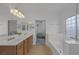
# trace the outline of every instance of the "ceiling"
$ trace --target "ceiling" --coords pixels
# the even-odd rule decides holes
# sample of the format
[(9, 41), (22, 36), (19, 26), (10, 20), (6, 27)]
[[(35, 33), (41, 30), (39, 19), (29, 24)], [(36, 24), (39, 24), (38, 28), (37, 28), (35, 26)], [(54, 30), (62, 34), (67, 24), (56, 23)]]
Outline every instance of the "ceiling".
[(36, 13), (40, 14), (44, 14), (43, 13), (49, 14), (50, 13), (55, 14), (59, 11), (64, 7), (69, 4), (64, 3), (66, 4), (62, 3), (25, 3), (27, 4), (23, 3), (25, 4), (21, 3), (23, 4), (19, 3), (15, 4), (16, 3), (12, 4), (3, 4), (7, 7), (11, 7), (9, 8), (17, 7), (22, 10), (25, 14), (30, 13), (38, 14)]
[[(69, 3), (8, 3), (4, 4), (0, 4), (0, 10), (1, 8), (0, 13), (2, 13), (2, 14), (7, 16), (7, 12), (8, 14), (10, 10), (10, 8), (18, 7), (24, 14), (27, 20), (28, 19), (35, 20), (40, 19), (44, 19), (48, 20), (49, 18), (49, 20), (54, 19), (56, 19), (58, 14), (59, 13), (65, 10), (63, 9), (66, 8), (70, 5), (73, 5), (71, 3), (67, 4)], [(10, 13), (9, 16), (10, 18)], [(2, 11), (1, 12), (1, 10), (2, 10)], [(5, 12), (5, 13), (4, 14), (4, 12)]]

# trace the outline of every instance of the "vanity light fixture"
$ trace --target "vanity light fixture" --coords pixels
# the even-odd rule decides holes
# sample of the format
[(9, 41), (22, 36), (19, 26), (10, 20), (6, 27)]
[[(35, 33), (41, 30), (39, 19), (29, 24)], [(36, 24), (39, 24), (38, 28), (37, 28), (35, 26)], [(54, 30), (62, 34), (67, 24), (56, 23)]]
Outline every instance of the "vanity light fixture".
[(10, 13), (14, 15), (15, 16), (19, 17), (20, 18), (25, 18), (24, 14), (17, 8), (12, 8), (11, 10), (10, 8)]

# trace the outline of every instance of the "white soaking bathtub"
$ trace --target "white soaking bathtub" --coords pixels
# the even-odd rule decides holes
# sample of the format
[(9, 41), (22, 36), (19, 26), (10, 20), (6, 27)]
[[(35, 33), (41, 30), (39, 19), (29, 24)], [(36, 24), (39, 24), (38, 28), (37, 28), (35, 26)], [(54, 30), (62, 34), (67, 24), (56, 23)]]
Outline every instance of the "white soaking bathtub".
[(63, 55), (63, 45), (64, 37), (61, 35), (53, 35), (49, 34), (51, 35), (47, 37), (47, 39), (46, 44), (51, 48), (53, 56), (54, 55)]

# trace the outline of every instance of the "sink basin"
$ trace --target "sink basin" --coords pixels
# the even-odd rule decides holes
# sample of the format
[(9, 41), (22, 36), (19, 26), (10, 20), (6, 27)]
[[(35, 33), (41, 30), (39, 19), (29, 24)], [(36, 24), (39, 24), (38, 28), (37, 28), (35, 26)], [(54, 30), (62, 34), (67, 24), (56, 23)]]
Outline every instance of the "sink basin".
[(15, 39), (15, 37), (10, 37), (12, 38), (8, 38), (8, 41)]
[(13, 36), (8, 36), (8, 41), (10, 41), (15, 39), (20, 35), (11, 35)]
[(24, 33), (25, 36), (27, 33)]

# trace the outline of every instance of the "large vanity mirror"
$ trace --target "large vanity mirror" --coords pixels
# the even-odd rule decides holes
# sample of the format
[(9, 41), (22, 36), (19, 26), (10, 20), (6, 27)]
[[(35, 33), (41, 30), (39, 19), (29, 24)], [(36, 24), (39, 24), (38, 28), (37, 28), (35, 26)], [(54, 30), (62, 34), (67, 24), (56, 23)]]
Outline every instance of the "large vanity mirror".
[(15, 35), (17, 31), (17, 20), (8, 20), (8, 35)]

